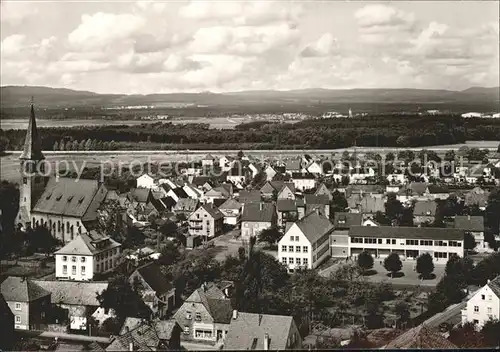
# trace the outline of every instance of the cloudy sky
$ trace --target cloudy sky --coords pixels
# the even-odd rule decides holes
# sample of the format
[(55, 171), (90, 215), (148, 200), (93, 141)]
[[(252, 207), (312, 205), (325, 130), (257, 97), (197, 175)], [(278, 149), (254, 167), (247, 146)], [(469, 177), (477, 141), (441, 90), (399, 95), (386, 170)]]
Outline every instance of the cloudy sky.
[(358, 1), (247, 1), (139, 1), (135, 2), (75, 1), (27, 2), (2, 0), (1, 9), (1, 85), (39, 85), (89, 90), (101, 93), (146, 93), (211, 91), (216, 92), (261, 89), (342, 88), (424, 88), (465, 89), (471, 86), (499, 86), (499, 1), (392, 2)]

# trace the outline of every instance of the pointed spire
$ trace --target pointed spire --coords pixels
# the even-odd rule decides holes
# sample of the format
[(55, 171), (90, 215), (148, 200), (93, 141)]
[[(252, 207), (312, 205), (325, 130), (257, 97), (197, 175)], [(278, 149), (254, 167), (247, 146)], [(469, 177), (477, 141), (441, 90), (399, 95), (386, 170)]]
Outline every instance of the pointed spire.
[(29, 123), (27, 131), (23, 150), (20, 159), (27, 160), (42, 160), (45, 158), (42, 152), (40, 140), (38, 134), (36, 123), (35, 114), (34, 110), (33, 97), (31, 99), (31, 110)]

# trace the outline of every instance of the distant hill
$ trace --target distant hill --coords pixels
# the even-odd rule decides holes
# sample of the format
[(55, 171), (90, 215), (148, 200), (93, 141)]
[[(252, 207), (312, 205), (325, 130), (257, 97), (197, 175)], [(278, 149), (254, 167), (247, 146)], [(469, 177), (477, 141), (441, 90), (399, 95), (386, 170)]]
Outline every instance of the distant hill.
[(33, 95), (38, 107), (50, 107), (57, 108), (89, 106), (104, 107), (135, 105), (157, 105), (173, 103), (218, 106), (243, 106), (259, 104), (322, 104), (345, 103), (391, 104), (404, 103), (437, 103), (441, 104), (470, 103), (493, 103), (500, 102), (500, 87), (488, 88), (474, 87), (461, 91), (418, 89), (351, 89), (347, 90), (325, 89), (307, 89), (284, 91), (265, 90), (257, 91), (247, 91), (217, 94), (212, 92), (139, 95), (111, 94), (100, 94), (92, 92), (57, 88), (30, 86), (5, 86), (0, 88), (1, 107), (15, 107), (26, 106)]

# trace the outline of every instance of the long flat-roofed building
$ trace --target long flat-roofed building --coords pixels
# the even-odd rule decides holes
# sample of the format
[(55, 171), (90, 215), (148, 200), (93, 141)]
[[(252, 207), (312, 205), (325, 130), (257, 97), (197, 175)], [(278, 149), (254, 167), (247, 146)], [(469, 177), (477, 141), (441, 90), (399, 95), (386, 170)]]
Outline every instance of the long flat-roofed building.
[(422, 227), (360, 226), (351, 226), (349, 233), (348, 252), (349, 256), (356, 256), (364, 250), (371, 252), (376, 257), (383, 258), (394, 252), (406, 259), (415, 259), (420, 255), (424, 253), (430, 253), (433, 257), (435, 262), (440, 263), (446, 263), (450, 255), (453, 253), (463, 257), (464, 253), (464, 231), (457, 229)]

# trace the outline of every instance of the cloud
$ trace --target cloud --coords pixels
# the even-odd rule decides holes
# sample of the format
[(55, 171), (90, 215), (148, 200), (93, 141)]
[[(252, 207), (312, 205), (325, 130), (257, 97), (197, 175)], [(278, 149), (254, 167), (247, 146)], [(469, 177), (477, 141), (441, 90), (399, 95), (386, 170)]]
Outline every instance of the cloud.
[(10, 1), (2, 1), (0, 4), (0, 10), (2, 22), (14, 26), (22, 25), (24, 20), (25, 21), (35, 16), (38, 12), (38, 8), (36, 4), (32, 2)]
[(359, 26), (365, 30), (377, 32), (382, 31), (396, 29), (411, 29), (416, 20), (414, 15), (387, 5), (379, 4), (370, 4), (356, 11), (355, 16)]
[(338, 45), (337, 41), (331, 33), (325, 33), (314, 43), (307, 46), (301, 51), (300, 55), (304, 57), (318, 57), (327, 56), (338, 53)]
[(15, 55), (19, 53), (20, 51), (24, 49), (25, 42), (26, 38), (26, 36), (21, 34), (16, 34), (8, 37), (2, 40), (0, 48), (1, 50), (2, 57), (6, 56), (4, 57)]
[(80, 25), (68, 35), (68, 40), (70, 45), (86, 49), (91, 48), (101, 48), (116, 41), (122, 41), (134, 36), (140, 29), (144, 27), (146, 23), (145, 19), (139, 16), (131, 14), (116, 14), (99, 12), (92, 15), (86, 14), (82, 16)]

